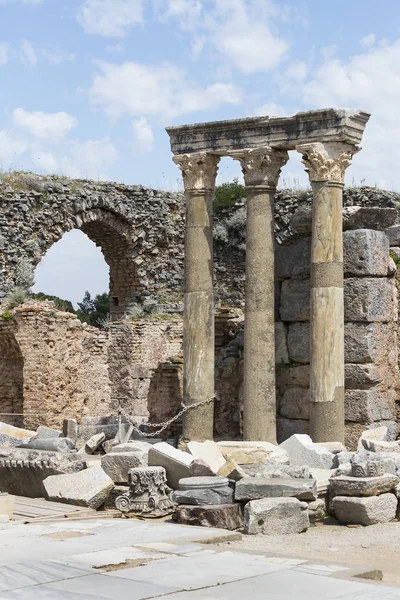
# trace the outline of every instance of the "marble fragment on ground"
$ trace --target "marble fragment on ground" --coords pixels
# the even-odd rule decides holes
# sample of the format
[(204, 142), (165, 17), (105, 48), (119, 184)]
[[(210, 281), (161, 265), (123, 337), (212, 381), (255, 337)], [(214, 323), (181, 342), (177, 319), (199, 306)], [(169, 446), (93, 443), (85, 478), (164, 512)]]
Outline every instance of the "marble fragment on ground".
[(176, 509), (174, 517), (179, 524), (192, 525), (232, 530), (238, 529), (243, 527), (243, 509), (239, 503), (233, 504), (203, 505), (179, 505)]
[(305, 531), (310, 525), (308, 514), (308, 503), (300, 501), (294, 498), (263, 498), (265, 499), (253, 500), (246, 504), (244, 510), (244, 521), (245, 533), (253, 535), (256, 534), (273, 535), (299, 533)]
[(148, 454), (148, 462), (149, 466), (160, 466), (165, 468), (167, 476), (167, 483), (171, 488), (176, 489), (179, 487), (179, 480), (190, 476), (189, 468), (194, 459), (193, 456), (177, 449), (165, 442), (160, 442), (152, 446)]
[(395, 495), (390, 493), (385, 493), (378, 496), (360, 497), (337, 496), (333, 498), (331, 505), (334, 514), (339, 522), (345, 524), (373, 525), (373, 524), (389, 522), (395, 519), (398, 501)]
[(235, 501), (247, 501), (264, 498), (275, 497), (293, 497), (302, 500), (315, 500), (317, 497), (317, 482), (314, 478), (304, 479), (256, 478), (248, 477), (237, 482), (235, 488)]
[(305, 434), (295, 434), (280, 444), (280, 448), (284, 449), (287, 453), (291, 464), (301, 466), (308, 465), (306, 466), (324, 469), (331, 469), (332, 467), (334, 455), (327, 449), (317, 444), (314, 444), (309, 436)]
[(201, 505), (233, 504), (234, 494), (233, 488), (229, 484), (229, 479), (222, 477), (215, 476), (213, 477), (193, 477), (185, 478), (180, 480), (178, 489), (173, 494), (173, 498), (178, 504)]
[(45, 479), (43, 483), (48, 500), (89, 507), (95, 509), (99, 508), (104, 502), (110, 493), (114, 486), (114, 482), (103, 470), (100, 466), (95, 466), (76, 473), (61, 475), (51, 476)]

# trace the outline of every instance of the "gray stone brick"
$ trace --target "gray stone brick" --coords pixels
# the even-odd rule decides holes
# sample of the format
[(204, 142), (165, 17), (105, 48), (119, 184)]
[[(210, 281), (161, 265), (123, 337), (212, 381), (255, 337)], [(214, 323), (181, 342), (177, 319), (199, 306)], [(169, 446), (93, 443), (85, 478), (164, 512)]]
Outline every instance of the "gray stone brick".
[(275, 274), (276, 278), (281, 280), (285, 279), (294, 278), (300, 279), (309, 277), (310, 273), (311, 251), (311, 238), (309, 237), (299, 239), (299, 240), (294, 243), (286, 246), (276, 246), (275, 251)]
[(283, 321), (309, 321), (310, 317), (310, 279), (305, 279), (303, 280), (287, 280), (283, 281), (281, 286), (280, 309), (280, 316)]
[(344, 266), (344, 274), (349, 275), (362, 276), (375, 275), (386, 276), (388, 271), (389, 261), (389, 242), (385, 233), (381, 231), (375, 231), (368, 229), (359, 229), (351, 231), (346, 231), (343, 236)]
[[(361, 323), (346, 323), (344, 331), (345, 355), (345, 363), (368, 363), (373, 362), (380, 363), (388, 362), (388, 353), (396, 349), (396, 338), (393, 325), (374, 323), (365, 324)], [(393, 357), (393, 362), (396, 362), (396, 357)]]
[(380, 391), (373, 389), (367, 390), (346, 390), (345, 395), (345, 417), (346, 421), (350, 421), (362, 423), (371, 423), (375, 421), (387, 419), (388, 420), (392, 419), (394, 415), (395, 405), (395, 401), (397, 397), (395, 390)]
[(279, 402), (279, 412), (282, 417), (293, 419), (309, 419), (310, 413), (310, 390), (307, 388), (300, 388), (291, 387), (286, 390)]
[(310, 363), (310, 324), (307, 322), (296, 322), (294, 323), (290, 323), (288, 329), (288, 352), (290, 360), (300, 363)]
[[(344, 285), (344, 313), (345, 321), (366, 322), (390, 322), (397, 319), (397, 302), (395, 302), (395, 286), (394, 281), (384, 278), (350, 278), (345, 280)], [(302, 320), (300, 319), (290, 319), (293, 320)]]

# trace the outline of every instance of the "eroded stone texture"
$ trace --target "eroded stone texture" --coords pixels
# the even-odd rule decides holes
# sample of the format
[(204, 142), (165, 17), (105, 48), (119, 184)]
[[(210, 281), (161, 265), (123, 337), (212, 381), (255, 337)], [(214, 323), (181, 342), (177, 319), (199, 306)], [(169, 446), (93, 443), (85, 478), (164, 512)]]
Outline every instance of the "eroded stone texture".
[(310, 317), (310, 279), (298, 280), (289, 280), (289, 279), (282, 282), (281, 288), (280, 305), (280, 316), (283, 321), (309, 321)]
[(396, 516), (397, 503), (397, 499), (395, 495), (390, 493), (386, 493), (381, 495), (362, 498), (358, 497), (336, 496), (332, 501), (332, 509), (339, 522), (346, 524), (359, 524), (364, 526), (387, 522), (394, 520)]
[(397, 301), (395, 301), (395, 286), (393, 281), (385, 278), (350, 278), (345, 280), (344, 284), (345, 288), (345, 319), (348, 323), (349, 321), (364, 322), (391, 322), (398, 319), (394, 312), (397, 310)]
[(340, 476), (330, 479), (330, 486), (332, 494), (336, 496), (350, 496), (361, 497), (376, 496), (390, 491), (395, 488), (399, 481), (399, 478), (393, 475), (386, 474), (374, 477), (358, 477)]
[(134, 452), (112, 452), (105, 455), (101, 458), (101, 465), (103, 469), (113, 481), (115, 483), (125, 483), (129, 481), (128, 474), (131, 469), (138, 467), (146, 466), (148, 461), (148, 452), (138, 451)]
[(243, 527), (243, 510), (240, 504), (220, 504), (215, 506), (207, 505), (202, 506), (186, 505), (181, 505), (176, 508), (175, 514), (175, 518), (177, 522), (182, 524), (217, 528), (233, 530)]
[(196, 477), (184, 478), (179, 481), (179, 488), (173, 492), (174, 500), (179, 504), (207, 505), (228, 504), (233, 504), (234, 490), (230, 487), (228, 478), (215, 476), (213, 477)]
[(395, 406), (395, 401), (397, 397), (396, 391), (391, 389), (386, 391), (381, 391), (372, 389), (366, 390), (347, 390), (345, 393), (345, 417), (347, 421), (353, 421), (363, 423), (370, 423), (385, 419), (390, 419), (394, 416)]
[(253, 500), (245, 505), (244, 514), (244, 527), (247, 534), (255, 534), (274, 535), (298, 533), (306, 530), (310, 524), (308, 514), (308, 506), (306, 502), (302, 502), (294, 498), (263, 498), (265, 499)]
[(246, 501), (271, 497), (294, 497), (300, 500), (315, 500), (317, 497), (317, 485), (316, 480), (311, 478), (305, 479), (296, 478), (292, 479), (248, 477), (236, 483), (235, 490), (235, 501)]
[(288, 388), (280, 399), (279, 402), (279, 411), (281, 416), (292, 419), (303, 419), (308, 420), (310, 416), (310, 390), (306, 388), (302, 388)]
[(123, 513), (129, 513), (138, 514), (144, 516), (161, 516), (172, 513), (176, 505), (172, 497), (172, 490), (166, 485), (166, 473), (163, 467), (147, 467), (132, 468), (129, 472), (129, 489), (115, 499), (115, 507)]
[(114, 483), (103, 470), (100, 466), (95, 466), (76, 473), (50, 476), (46, 478), (43, 483), (47, 499), (53, 501), (63, 502), (96, 509), (102, 505), (113, 488)]
[(380, 231), (374, 231), (370, 229), (359, 229), (345, 232), (343, 236), (344, 268), (345, 275), (352, 276), (379, 276), (386, 277), (388, 271), (389, 261), (389, 244), (388, 239), (384, 232)]
[(307, 322), (297, 322), (295, 323), (290, 323), (288, 330), (288, 352), (291, 360), (298, 363), (310, 363), (310, 324)]
[(290, 460), (291, 464), (301, 466), (306, 465), (310, 467), (329, 469), (332, 467), (333, 457), (334, 455), (326, 449), (313, 443), (311, 439), (308, 435), (296, 434), (290, 438), (281, 443), (280, 447), (286, 451)]

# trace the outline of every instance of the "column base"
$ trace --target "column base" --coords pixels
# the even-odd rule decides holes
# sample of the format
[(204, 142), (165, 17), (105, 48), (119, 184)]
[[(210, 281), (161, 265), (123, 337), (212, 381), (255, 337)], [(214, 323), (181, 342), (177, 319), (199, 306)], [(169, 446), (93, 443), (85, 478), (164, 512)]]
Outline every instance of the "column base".
[(310, 436), (315, 443), (324, 442), (340, 442), (344, 444), (344, 388), (337, 388), (334, 401), (311, 403), (310, 410)]

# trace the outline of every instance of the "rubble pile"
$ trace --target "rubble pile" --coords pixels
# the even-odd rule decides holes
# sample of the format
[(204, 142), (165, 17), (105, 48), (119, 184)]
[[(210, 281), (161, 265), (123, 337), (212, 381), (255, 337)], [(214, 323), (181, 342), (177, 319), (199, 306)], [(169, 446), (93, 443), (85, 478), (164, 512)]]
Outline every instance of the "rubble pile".
[(348, 452), (341, 443), (314, 443), (307, 434), (295, 434), (278, 446), (267, 442), (219, 441), (189, 442), (184, 450), (176, 448), (175, 440), (168, 441), (132, 439), (133, 432), (129, 424), (110, 417), (84, 417), (79, 425), (72, 419), (65, 419), (62, 431), (40, 426), (35, 432), (0, 423), (0, 521), (12, 518), (13, 495), (35, 497), (102, 510), (117, 509), (121, 513), (152, 517), (171, 515), (180, 524), (243, 530), (246, 534), (268, 534), (301, 533), (328, 515), (343, 524), (367, 525), (400, 519), (400, 441), (389, 441), (390, 435), (386, 426), (364, 431), (359, 439), (357, 452)]

